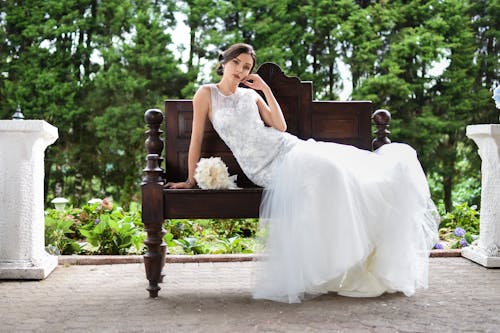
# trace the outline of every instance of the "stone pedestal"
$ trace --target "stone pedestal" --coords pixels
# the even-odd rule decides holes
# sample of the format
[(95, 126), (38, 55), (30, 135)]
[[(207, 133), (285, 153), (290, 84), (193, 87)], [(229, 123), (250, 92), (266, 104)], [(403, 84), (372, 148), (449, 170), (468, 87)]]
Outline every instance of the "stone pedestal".
[(474, 140), (478, 147), (478, 152), (482, 160), (481, 174), (482, 178), (480, 221), (480, 234), (477, 244), (462, 249), (462, 256), (467, 258), (486, 267), (500, 267), (500, 124), (487, 124), (483, 125), (473, 125), (467, 126), (466, 135), (473, 140)]
[(42, 120), (0, 120), (0, 279), (44, 279), (54, 270), (58, 262), (58, 258), (49, 254), (45, 251), (44, 236), (44, 150), (58, 138), (58, 129)]

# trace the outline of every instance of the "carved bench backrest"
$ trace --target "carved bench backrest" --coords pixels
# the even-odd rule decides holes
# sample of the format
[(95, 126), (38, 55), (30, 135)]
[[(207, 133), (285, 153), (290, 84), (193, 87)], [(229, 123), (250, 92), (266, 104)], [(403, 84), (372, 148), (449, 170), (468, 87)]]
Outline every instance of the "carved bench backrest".
[[(303, 139), (314, 138), (318, 140), (351, 144), (364, 149), (371, 149), (370, 121), (372, 104), (367, 101), (344, 102), (324, 101), (326, 102), (312, 101), (312, 83), (307, 81), (300, 81), (297, 77), (287, 77), (278, 66), (272, 63), (265, 63), (260, 66), (257, 72), (267, 83), (271, 88), (284, 113), (288, 127), (287, 131)], [(166, 100), (165, 105), (166, 136), (165, 149), (165, 156), (166, 160), (165, 169), (167, 181), (179, 181), (187, 178), (187, 161), (191, 131), (192, 119), (192, 100)], [(229, 173), (238, 175), (238, 185), (242, 187), (255, 187), (244, 174), (229, 149), (213, 129), (211, 123), (207, 120), (202, 148), (202, 157), (218, 156), (222, 158), (228, 167)]]

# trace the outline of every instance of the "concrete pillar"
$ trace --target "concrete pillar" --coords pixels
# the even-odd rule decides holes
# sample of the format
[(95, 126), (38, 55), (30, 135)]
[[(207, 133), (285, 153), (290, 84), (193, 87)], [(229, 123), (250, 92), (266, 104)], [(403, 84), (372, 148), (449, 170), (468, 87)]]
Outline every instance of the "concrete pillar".
[(478, 147), (478, 152), (482, 160), (481, 173), (482, 178), (480, 220), (480, 234), (477, 244), (466, 247), (462, 249), (462, 256), (467, 258), (486, 267), (500, 267), (500, 124), (485, 124), (483, 125), (473, 125), (467, 126), (466, 135), (473, 140), (474, 140)]
[(58, 138), (58, 129), (42, 120), (0, 120), (0, 279), (44, 279), (54, 270), (58, 262), (58, 258), (49, 254), (45, 251), (44, 236), (44, 150)]

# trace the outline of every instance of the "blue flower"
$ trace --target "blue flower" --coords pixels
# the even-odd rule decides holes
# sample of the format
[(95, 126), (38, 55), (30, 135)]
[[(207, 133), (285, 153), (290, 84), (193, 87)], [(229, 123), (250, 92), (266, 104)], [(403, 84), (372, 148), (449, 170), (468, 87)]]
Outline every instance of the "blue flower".
[(461, 247), (467, 247), (469, 245), (465, 238), (462, 238), (459, 243)]
[(454, 231), (454, 235), (458, 237), (462, 237), (465, 236), (465, 232), (466, 233), (464, 229), (459, 227), (457, 227)]
[(438, 243), (435, 243), (434, 248), (435, 249), (444, 249), (444, 247), (440, 242), (436, 242)]

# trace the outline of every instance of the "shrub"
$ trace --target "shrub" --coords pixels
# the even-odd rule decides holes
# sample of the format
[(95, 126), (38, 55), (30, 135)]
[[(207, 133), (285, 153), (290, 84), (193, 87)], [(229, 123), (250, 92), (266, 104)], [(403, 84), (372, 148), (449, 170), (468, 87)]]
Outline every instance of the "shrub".
[(100, 203), (85, 205), (81, 208), (69, 208), (62, 212), (49, 208), (45, 212), (45, 240), (47, 251), (54, 254), (76, 254), (80, 253), (99, 254), (117, 254), (140, 253), (144, 252), (144, 246), (145, 232), (140, 217), (140, 212), (136, 211), (124, 212), (120, 207), (114, 208), (110, 201), (104, 200)]
[(238, 253), (252, 253), (255, 241), (254, 239), (258, 226), (258, 219), (199, 219), (195, 220), (181, 219), (170, 219), (165, 222), (164, 226), (166, 233), (163, 239), (168, 246), (170, 254), (203, 254), (208, 253), (215, 254)]
[(447, 213), (442, 216), (439, 232), (440, 239), (445, 240), (449, 242), (449, 247), (453, 249), (465, 247), (472, 243), (478, 236), (479, 232), (479, 213), (475, 205), (469, 206), (467, 202), (454, 205), (452, 212)]
[(469, 206), (467, 202), (459, 204), (454, 205), (452, 212), (447, 213), (443, 215), (441, 221), (440, 228), (447, 228), (454, 229), (458, 227), (462, 228), (466, 231), (475, 234), (479, 234), (479, 212), (476, 205)]
[[(143, 242), (146, 236), (140, 216), (139, 206), (131, 204), (131, 210), (127, 213), (119, 207), (115, 207), (107, 200), (86, 205), (79, 208), (69, 208), (62, 212), (49, 208), (45, 212), (45, 234), (47, 251), (54, 254), (137, 254), (144, 253), (146, 249)], [(258, 219), (229, 219), (223, 220), (209, 219), (187, 220), (173, 219), (165, 221), (164, 227), (166, 231), (164, 239), (169, 248), (169, 253), (182, 254), (189, 254), (252, 253), (255, 242), (254, 238), (258, 223)]]
[(138, 227), (142, 226), (142, 222), (137, 221), (135, 216), (123, 214), (121, 211), (115, 211), (108, 214), (101, 214), (99, 218), (81, 227), (79, 231), (85, 238), (87, 242), (82, 248), (89, 253), (106, 254), (118, 254), (141, 253), (144, 247), (143, 241), (145, 238), (145, 232)]
[(79, 243), (71, 237), (75, 234), (73, 227), (75, 222), (72, 217), (69, 217), (63, 214), (59, 214), (60, 212), (53, 210), (52, 211), (48, 211), (45, 217), (45, 241), (47, 246), (46, 248), (48, 252), (55, 255), (68, 254), (77, 254), (81, 252), (81, 247)]

